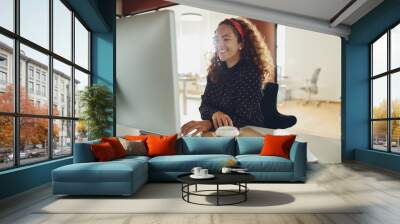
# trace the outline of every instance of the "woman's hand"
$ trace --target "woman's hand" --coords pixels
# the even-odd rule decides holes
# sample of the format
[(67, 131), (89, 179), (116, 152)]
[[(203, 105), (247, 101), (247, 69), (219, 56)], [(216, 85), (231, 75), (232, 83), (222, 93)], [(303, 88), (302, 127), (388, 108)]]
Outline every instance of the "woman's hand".
[(201, 121), (191, 121), (185, 124), (181, 127), (181, 133), (182, 135), (186, 135), (193, 131), (193, 130), (197, 130), (190, 136), (194, 136), (201, 132), (205, 132), (211, 129), (212, 127), (212, 125), (210, 121), (208, 120), (203, 120)]
[(215, 129), (222, 126), (233, 126), (233, 123), (231, 118), (226, 114), (222, 112), (218, 111), (212, 115), (213, 124)]

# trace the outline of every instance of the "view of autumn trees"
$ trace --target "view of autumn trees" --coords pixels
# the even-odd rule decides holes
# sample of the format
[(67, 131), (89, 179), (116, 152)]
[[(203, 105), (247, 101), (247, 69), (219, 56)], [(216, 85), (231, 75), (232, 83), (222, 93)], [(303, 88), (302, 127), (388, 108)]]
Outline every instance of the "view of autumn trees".
[[(373, 122), (373, 135), (374, 139), (381, 139), (379, 140), (385, 139), (386, 141), (387, 131), (387, 121), (377, 121)], [(373, 118), (386, 118), (388, 117), (387, 112), (387, 101), (385, 100), (386, 101), (381, 101), (381, 103), (377, 106), (373, 108)], [(399, 141), (400, 133), (400, 122), (396, 121), (392, 121), (392, 142), (397, 142)], [(396, 99), (392, 100), (392, 104), (391, 106), (392, 110), (391, 117), (400, 117), (400, 101)]]
[[(23, 150), (28, 145), (36, 145), (41, 144), (43, 148), (47, 144), (48, 136), (48, 119), (44, 118), (21, 117), (20, 122), (20, 149)], [(3, 150), (12, 151), (13, 147), (13, 116), (0, 116), (0, 151)], [(38, 105), (34, 105), (33, 101), (31, 101), (25, 88), (21, 87), (20, 92), (20, 108), (22, 113), (27, 114), (37, 114), (46, 115), (48, 110), (48, 106)], [(0, 93), (0, 110), (3, 112), (13, 112), (14, 103), (13, 90), (13, 85), (8, 85), (5, 93)], [(53, 125), (53, 138), (58, 138), (59, 134), (59, 128), (57, 125)], [(55, 114), (60, 113), (56, 109)]]

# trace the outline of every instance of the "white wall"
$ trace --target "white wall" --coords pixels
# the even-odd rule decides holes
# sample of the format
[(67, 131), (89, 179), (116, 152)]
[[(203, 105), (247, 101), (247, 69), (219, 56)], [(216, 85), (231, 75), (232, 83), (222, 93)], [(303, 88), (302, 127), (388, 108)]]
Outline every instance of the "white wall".
[[(227, 18), (234, 17), (231, 15), (225, 14), (182, 5), (177, 5), (160, 10), (169, 10), (174, 11), (176, 24), (178, 67), (178, 74), (195, 73), (205, 77), (207, 74), (207, 68), (211, 57), (214, 50), (213, 40), (214, 32), (220, 22)], [(201, 16), (203, 20), (197, 21), (185, 21), (181, 16), (186, 13), (193, 13)]]
[(303, 99), (307, 97), (304, 91), (300, 91), (299, 87), (303, 85), (306, 79), (310, 79), (315, 69), (320, 67), (321, 71), (318, 82), (318, 95), (313, 96), (313, 99), (332, 101), (340, 101), (341, 91), (341, 41), (339, 37), (290, 27), (285, 27), (285, 38), (284, 42), (285, 46), (284, 67), (283, 75), (288, 76), (293, 83), (294, 89), (291, 94), (293, 98)]
[(131, 128), (135, 128), (163, 134), (170, 134), (178, 132), (179, 128), (178, 92), (176, 72), (176, 60), (175, 25), (173, 12), (167, 10), (158, 12), (134, 16), (117, 20), (117, 50), (116, 54), (117, 68), (117, 125)]

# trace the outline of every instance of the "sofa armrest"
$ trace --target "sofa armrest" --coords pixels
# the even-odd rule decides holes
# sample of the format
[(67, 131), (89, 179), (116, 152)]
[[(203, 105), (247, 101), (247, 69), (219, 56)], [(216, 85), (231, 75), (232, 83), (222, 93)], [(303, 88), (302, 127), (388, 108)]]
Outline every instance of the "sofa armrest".
[(91, 145), (94, 144), (100, 143), (100, 140), (96, 140), (92, 141), (77, 143), (74, 144), (73, 161), (73, 163), (78, 163), (95, 162), (96, 160), (91, 150)]
[(307, 143), (305, 142), (301, 142), (295, 141), (292, 146), (290, 152), (290, 159), (293, 163), (294, 169), (293, 174), (294, 172), (294, 180), (297, 181), (305, 181), (306, 179), (307, 165)]

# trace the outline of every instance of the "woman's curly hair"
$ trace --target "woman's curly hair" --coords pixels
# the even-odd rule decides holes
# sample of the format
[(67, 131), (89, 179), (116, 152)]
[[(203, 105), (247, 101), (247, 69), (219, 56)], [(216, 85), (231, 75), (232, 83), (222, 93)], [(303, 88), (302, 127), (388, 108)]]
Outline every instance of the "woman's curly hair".
[[(274, 81), (274, 63), (270, 52), (265, 42), (256, 26), (246, 19), (242, 18), (235, 18), (234, 20), (238, 22), (241, 26), (243, 30), (244, 34), (244, 38), (242, 39), (238, 31), (234, 27), (232, 23), (228, 18), (219, 23), (219, 25), (225, 24), (231, 28), (235, 34), (238, 39), (239, 43), (243, 42), (243, 48), (240, 53), (241, 59), (247, 59), (254, 64), (258, 68), (262, 83), (269, 81)], [(211, 59), (211, 62), (207, 70), (208, 74), (212, 81), (218, 81), (219, 77), (219, 74), (223, 64), (219, 59), (217, 49)]]

